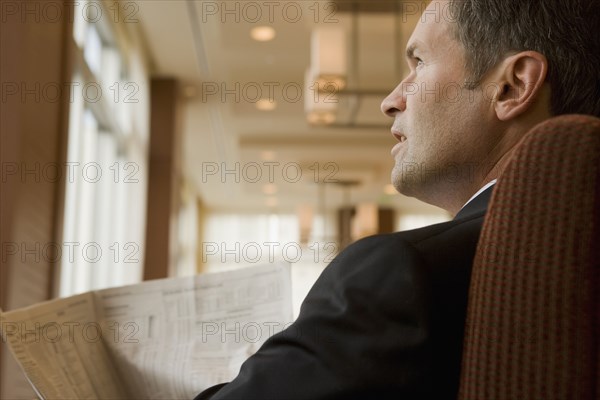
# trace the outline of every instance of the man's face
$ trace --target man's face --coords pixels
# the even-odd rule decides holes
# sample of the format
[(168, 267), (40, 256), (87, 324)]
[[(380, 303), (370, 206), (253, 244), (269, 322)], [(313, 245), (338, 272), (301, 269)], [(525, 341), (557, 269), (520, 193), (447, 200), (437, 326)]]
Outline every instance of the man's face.
[(464, 48), (452, 35), (453, 23), (444, 19), (443, 7), (447, 7), (447, 2), (432, 2), (410, 38), (407, 47), (407, 61), (410, 69), (409, 74), (382, 103), (381, 108), (384, 113), (394, 118), (392, 133), (399, 141), (391, 151), (396, 163), (392, 172), (392, 182), (399, 192), (435, 204), (440, 195), (449, 188), (466, 187), (469, 179), (473, 180), (473, 170), (481, 165), (494, 146), (495, 142), (486, 122), (490, 120), (492, 107), (479, 90), (470, 91), (463, 88), (466, 77)]

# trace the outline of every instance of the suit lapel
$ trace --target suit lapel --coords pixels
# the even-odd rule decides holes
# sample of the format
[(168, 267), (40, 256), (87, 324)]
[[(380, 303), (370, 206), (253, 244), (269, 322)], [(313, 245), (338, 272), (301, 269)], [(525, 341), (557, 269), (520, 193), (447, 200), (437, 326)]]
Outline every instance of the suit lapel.
[(473, 199), (458, 212), (454, 219), (455, 220), (471, 217), (478, 214), (485, 213), (493, 191), (494, 185), (492, 185), (477, 196)]

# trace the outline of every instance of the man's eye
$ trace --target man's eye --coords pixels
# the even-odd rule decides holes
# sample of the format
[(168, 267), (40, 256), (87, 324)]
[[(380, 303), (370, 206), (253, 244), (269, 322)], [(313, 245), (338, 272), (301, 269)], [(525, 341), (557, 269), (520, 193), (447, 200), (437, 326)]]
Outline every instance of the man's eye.
[(417, 67), (425, 65), (424, 64), (424, 63), (421, 59), (417, 58), (415, 58), (416, 63)]

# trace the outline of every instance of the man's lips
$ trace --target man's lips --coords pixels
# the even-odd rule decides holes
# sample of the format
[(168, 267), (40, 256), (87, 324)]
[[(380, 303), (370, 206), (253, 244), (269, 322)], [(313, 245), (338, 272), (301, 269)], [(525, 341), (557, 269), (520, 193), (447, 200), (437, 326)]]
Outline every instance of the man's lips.
[(401, 132), (392, 130), (392, 134), (399, 142), (403, 142), (406, 141), (406, 136), (403, 134)]
[(393, 148), (392, 147), (391, 154), (394, 158), (396, 155), (403, 146), (407, 139), (405, 135), (396, 130), (391, 130), (392, 135), (399, 141)]

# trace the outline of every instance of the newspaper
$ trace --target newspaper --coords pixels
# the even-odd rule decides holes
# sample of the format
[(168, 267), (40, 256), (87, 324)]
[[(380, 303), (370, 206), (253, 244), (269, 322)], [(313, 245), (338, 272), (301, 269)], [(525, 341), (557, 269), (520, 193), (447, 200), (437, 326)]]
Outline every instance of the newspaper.
[(236, 376), (243, 361), (256, 351), (267, 338), (287, 327), (292, 322), (290, 267), (288, 263), (276, 263), (231, 271), (180, 278), (156, 280), (133, 285), (90, 292), (0, 314), (1, 339), (6, 342), (41, 399), (190, 399), (209, 386), (230, 380)]

